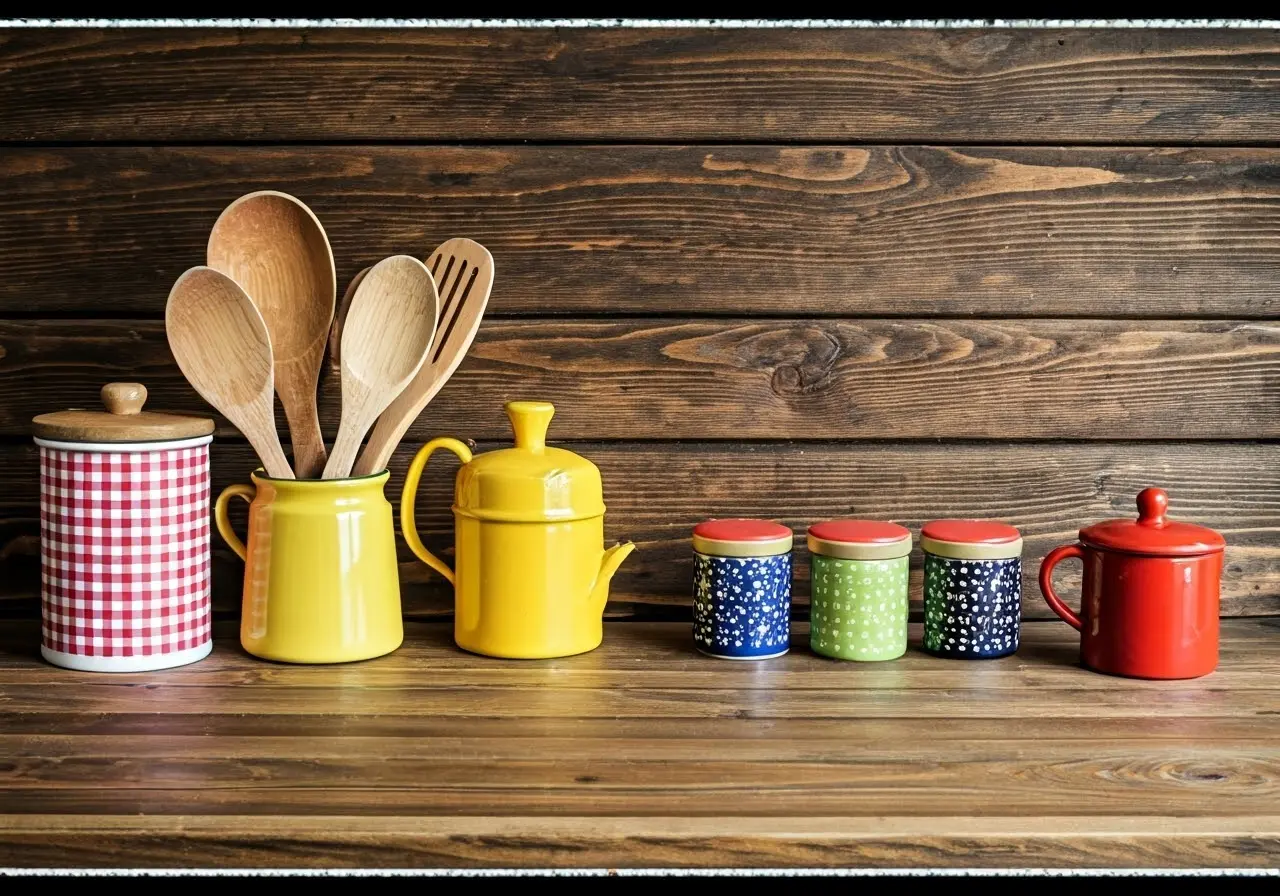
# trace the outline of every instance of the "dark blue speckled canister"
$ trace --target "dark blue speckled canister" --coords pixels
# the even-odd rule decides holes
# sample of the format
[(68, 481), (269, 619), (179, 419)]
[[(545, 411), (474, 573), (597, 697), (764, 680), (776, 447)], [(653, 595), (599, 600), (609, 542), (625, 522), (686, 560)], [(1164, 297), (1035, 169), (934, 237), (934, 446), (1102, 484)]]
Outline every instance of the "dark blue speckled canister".
[(979, 520), (937, 520), (923, 526), (920, 543), (924, 553), (924, 650), (935, 656), (957, 659), (990, 659), (1010, 655), (1018, 650), (1021, 615), (1021, 536), (1017, 529), (1005, 523)]
[(694, 641), (700, 651), (716, 658), (744, 660), (764, 659), (784, 654), (789, 650), (793, 531), (775, 522), (749, 519), (722, 519), (703, 522), (694, 529)]

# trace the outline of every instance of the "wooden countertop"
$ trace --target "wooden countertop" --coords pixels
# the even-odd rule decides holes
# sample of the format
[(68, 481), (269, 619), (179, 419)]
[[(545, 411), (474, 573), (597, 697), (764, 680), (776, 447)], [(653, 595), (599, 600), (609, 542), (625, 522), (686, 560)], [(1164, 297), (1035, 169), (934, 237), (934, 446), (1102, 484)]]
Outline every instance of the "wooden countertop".
[(1280, 863), (1280, 620), (1226, 620), (1220, 671), (1195, 682), (1152, 683), (1103, 677), (1076, 667), (1075, 634), (1062, 624), (1028, 623), (1019, 655), (978, 664), (937, 660), (914, 651), (895, 663), (855, 666), (810, 656), (801, 625), (790, 656), (760, 663), (718, 662), (693, 652), (686, 624), (613, 623), (596, 653), (556, 661), (508, 662), (461, 654), (443, 624), (412, 624), (404, 648), (388, 658), (348, 666), (294, 667), (257, 662), (242, 653), (227, 628), (207, 661), (174, 671), (111, 676), (75, 673), (46, 666), (35, 655), (37, 628), (29, 621), (0, 623), (0, 866), (807, 866), (1266, 866)]

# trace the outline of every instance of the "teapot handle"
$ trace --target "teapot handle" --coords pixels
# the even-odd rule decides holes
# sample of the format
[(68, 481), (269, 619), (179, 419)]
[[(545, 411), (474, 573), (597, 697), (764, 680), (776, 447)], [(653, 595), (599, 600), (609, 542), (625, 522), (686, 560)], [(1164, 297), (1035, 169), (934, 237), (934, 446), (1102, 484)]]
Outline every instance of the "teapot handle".
[(1078, 631), (1083, 628), (1079, 618), (1059, 597), (1053, 589), (1051, 580), (1053, 570), (1060, 561), (1070, 558), (1084, 558), (1083, 550), (1079, 543), (1057, 547), (1047, 555), (1041, 565), (1039, 576), (1039, 585), (1047, 604), (1062, 619)]
[(447, 565), (428, 550), (422, 542), (416, 527), (415, 516), (416, 493), (423, 470), (429, 458), (437, 449), (444, 448), (456, 454), (464, 465), (472, 460), (472, 452), (464, 443), (452, 438), (443, 437), (431, 440), (418, 451), (411, 463), (407, 472), (401, 499), (401, 528), (406, 542), (413, 553), (427, 565), (448, 580), (451, 585), (455, 584), (454, 572)]

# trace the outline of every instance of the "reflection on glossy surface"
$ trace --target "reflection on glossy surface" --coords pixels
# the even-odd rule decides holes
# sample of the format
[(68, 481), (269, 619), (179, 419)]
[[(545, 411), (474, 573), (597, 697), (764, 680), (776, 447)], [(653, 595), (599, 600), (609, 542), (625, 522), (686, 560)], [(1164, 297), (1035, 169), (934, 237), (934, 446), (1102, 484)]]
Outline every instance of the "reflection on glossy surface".
[[(219, 497), (216, 508), (217, 527), (229, 544), (246, 562), (240, 642), (247, 652), (266, 659), (302, 663), (344, 662), (372, 658), (395, 650), (403, 639), (403, 632), (391, 508), (382, 491), (389, 475), (385, 472), (373, 476), (340, 480), (276, 480), (254, 473), (254, 486), (232, 485)], [(243, 545), (232, 530), (225, 510), (231, 496), (250, 500), (248, 543)]]

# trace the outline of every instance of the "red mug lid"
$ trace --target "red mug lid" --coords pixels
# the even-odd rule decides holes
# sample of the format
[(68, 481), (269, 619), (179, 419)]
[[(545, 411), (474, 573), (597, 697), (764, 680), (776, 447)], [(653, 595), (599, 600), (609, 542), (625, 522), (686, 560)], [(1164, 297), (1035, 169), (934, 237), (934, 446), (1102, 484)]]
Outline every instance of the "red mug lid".
[(1122, 552), (1152, 556), (1190, 556), (1219, 552), (1225, 548), (1225, 538), (1215, 530), (1194, 524), (1169, 520), (1167, 516), (1168, 500), (1166, 492), (1158, 488), (1146, 488), (1137, 495), (1138, 519), (1116, 519), (1104, 521), (1080, 530), (1079, 537), (1081, 542), (1094, 547)]

